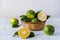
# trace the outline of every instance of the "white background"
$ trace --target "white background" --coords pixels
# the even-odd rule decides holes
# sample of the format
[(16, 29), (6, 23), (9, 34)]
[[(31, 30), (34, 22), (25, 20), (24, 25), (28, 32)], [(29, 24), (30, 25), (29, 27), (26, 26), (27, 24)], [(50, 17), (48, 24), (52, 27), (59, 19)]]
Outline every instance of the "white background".
[(54, 18), (60, 18), (60, 0), (0, 0), (0, 18), (5, 18), (18, 17), (23, 14), (25, 14), (27, 10), (31, 9), (35, 11), (35, 12), (42, 9), (42, 10), (46, 11), (47, 14), (51, 15), (52, 18), (56, 17)]

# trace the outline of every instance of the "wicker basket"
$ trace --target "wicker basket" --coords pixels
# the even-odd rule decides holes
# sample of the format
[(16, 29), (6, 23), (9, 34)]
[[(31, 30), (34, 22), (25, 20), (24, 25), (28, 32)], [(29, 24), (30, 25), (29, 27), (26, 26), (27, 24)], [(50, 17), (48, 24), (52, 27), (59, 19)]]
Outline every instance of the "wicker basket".
[(25, 27), (29, 28), (31, 31), (38, 31), (43, 29), (45, 24), (45, 22), (37, 22), (39, 23), (31, 22), (22, 22), (22, 26)]

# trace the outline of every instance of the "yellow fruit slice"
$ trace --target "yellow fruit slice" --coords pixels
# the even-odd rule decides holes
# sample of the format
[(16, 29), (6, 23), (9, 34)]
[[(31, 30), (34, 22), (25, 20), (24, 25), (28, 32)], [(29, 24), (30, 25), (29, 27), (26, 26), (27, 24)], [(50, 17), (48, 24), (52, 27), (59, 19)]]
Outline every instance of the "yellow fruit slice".
[(28, 38), (30, 34), (30, 30), (28, 28), (24, 27), (22, 29), (21, 27), (18, 31), (18, 33), (19, 37), (24, 38)]
[(42, 12), (38, 13), (37, 18), (38, 16), (38, 19), (42, 21), (46, 21), (47, 17), (45, 12), (44, 11), (40, 11)]

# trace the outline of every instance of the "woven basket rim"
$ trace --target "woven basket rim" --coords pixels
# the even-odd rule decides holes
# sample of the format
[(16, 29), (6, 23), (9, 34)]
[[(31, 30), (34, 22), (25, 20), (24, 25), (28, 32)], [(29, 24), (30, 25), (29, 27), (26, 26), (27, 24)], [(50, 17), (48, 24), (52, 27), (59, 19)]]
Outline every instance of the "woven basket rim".
[(32, 24), (35, 23), (33, 24), (40, 23), (44, 22), (45, 24), (46, 21), (37, 22), (27, 22), (21, 21), (25, 23), (30, 23)]

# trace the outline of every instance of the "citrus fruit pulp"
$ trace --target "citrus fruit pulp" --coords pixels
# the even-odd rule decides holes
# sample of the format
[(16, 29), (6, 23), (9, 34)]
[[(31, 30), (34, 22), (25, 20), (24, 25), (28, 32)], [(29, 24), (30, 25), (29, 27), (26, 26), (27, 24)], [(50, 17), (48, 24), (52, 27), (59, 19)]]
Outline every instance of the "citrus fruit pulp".
[(46, 21), (47, 17), (45, 12), (43, 11), (40, 12), (40, 14), (39, 12), (37, 16), (40, 21)]
[(19, 37), (24, 38), (28, 38), (30, 34), (30, 30), (28, 28), (24, 27), (20, 29), (19, 28), (18, 33)]

